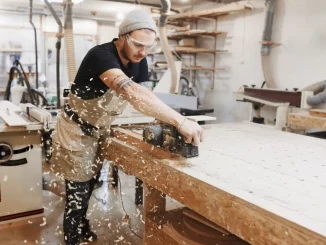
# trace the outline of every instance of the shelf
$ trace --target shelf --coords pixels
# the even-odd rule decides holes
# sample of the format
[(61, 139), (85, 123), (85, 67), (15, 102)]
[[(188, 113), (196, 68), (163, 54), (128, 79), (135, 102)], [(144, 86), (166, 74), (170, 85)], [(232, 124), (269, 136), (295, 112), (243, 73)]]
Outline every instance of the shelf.
[(244, 2), (234, 3), (228, 4), (221, 7), (208, 10), (191, 12), (182, 13), (169, 16), (168, 20), (169, 22), (188, 21), (196, 20), (206, 18), (215, 18), (219, 16), (226, 15), (231, 13), (243, 11), (246, 9), (253, 9), (254, 6), (250, 5), (243, 1)]
[(167, 35), (168, 38), (171, 39), (180, 39), (188, 37), (208, 36), (210, 36), (214, 37), (221, 34), (226, 34), (226, 32), (215, 31), (197, 30), (189, 30), (191, 31), (179, 32), (174, 32)]
[[(189, 70), (194, 71), (214, 71), (218, 70), (223, 71), (227, 70), (224, 68), (208, 68), (197, 66), (192, 66), (188, 68), (187, 67), (183, 67), (182, 70), (185, 71)], [(153, 67), (149, 67), (153, 70), (167, 70), (168, 67), (166, 66), (158, 66), (160, 67), (151, 66)]]
[(0, 53), (18, 53), (23, 52), (23, 49), (0, 49)]
[[(171, 46), (171, 51), (173, 51), (180, 54), (193, 54), (206, 53), (210, 54), (221, 53), (225, 53), (229, 51), (227, 50), (214, 50), (202, 48), (183, 47), (181, 47), (183, 46)], [(163, 51), (159, 52), (153, 53), (151, 53), (148, 55), (163, 54)]]
[(229, 52), (226, 50), (214, 50), (202, 48), (183, 47), (179, 46), (173, 46), (175, 47), (171, 47), (171, 50), (176, 52), (179, 53), (191, 54), (204, 53), (213, 53), (211, 54), (218, 53), (222, 53)]
[(279, 46), (282, 44), (280, 43), (279, 43), (271, 41), (262, 41), (259, 43), (266, 45), (272, 45)]

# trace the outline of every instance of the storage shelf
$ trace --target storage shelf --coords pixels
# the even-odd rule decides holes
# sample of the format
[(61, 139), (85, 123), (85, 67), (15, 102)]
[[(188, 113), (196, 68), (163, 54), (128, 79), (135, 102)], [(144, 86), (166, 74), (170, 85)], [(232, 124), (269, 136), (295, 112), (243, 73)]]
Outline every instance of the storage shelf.
[(23, 52), (23, 49), (0, 49), (0, 53), (18, 53)]
[[(192, 66), (188, 68), (187, 67), (183, 67), (182, 70), (185, 71), (189, 70), (194, 71), (214, 71), (218, 70), (223, 71), (227, 70), (224, 68), (208, 68), (196, 66)], [(153, 70), (160, 70), (164, 71), (168, 69), (168, 67), (162, 66), (161, 67), (151, 66), (153, 67), (149, 67)]]
[[(194, 54), (205, 53), (209, 54), (222, 53), (226, 53), (229, 51), (227, 50), (214, 50), (202, 48), (194, 48), (186, 47), (176, 46), (172, 46), (171, 49), (171, 51), (173, 51), (179, 54)], [(159, 52), (153, 53), (150, 53), (150, 55), (159, 54), (163, 54), (163, 51)]]
[(226, 32), (216, 31), (197, 30), (196, 30), (189, 30), (191, 31), (180, 32), (176, 32), (168, 34), (167, 37), (170, 39), (180, 39), (190, 37), (207, 36), (215, 37), (216, 36), (222, 34), (226, 34)]
[(214, 19), (220, 16), (225, 15), (236, 12), (239, 12), (249, 8), (246, 4), (228, 4), (228, 5), (221, 7), (213, 9), (201, 11), (189, 12), (177, 14), (172, 15), (168, 17), (168, 22), (192, 21), (194, 20), (203, 19), (207, 19), (212, 18)]

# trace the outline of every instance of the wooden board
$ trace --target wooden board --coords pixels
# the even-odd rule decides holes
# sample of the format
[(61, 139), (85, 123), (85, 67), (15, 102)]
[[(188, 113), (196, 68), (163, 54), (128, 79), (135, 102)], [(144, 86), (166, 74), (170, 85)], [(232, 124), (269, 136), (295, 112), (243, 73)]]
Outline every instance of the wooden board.
[(310, 116), (309, 114), (299, 113), (291, 113), (289, 114), (288, 115), (288, 123), (290, 126), (294, 126), (303, 128), (307, 129), (311, 128), (316, 129), (326, 129), (326, 118), (322, 117)]
[(192, 54), (199, 53), (225, 53), (229, 51), (225, 50), (214, 50), (203, 48), (184, 47), (181, 46), (171, 46), (171, 50), (172, 50), (178, 53)]
[(0, 110), (0, 117), (5, 121), (8, 126), (26, 126), (31, 124), (29, 122), (25, 120), (21, 117), (15, 112), (7, 110)]
[(199, 215), (193, 211), (189, 209), (185, 209), (183, 212), (184, 215), (189, 217), (211, 228), (222, 233), (224, 235), (230, 235), (230, 233), (226, 230), (216, 225), (210, 221)]
[[(182, 70), (200, 71), (212, 71), (219, 70), (224, 71), (227, 69), (223, 68), (210, 68), (199, 66), (190, 66), (188, 67), (184, 66), (183, 65)], [(168, 67), (168, 65), (165, 65), (161, 64), (157, 66), (154, 66), (150, 67), (151, 69), (156, 70), (166, 70)]]
[(326, 202), (326, 165), (324, 159), (324, 154), (326, 147), (326, 141), (314, 138), (280, 131), (261, 125), (246, 123), (232, 123), (228, 124), (205, 125), (205, 140), (199, 147), (199, 157), (187, 159), (184, 165), (164, 163), (163, 159), (144, 152), (139, 152), (137, 145), (123, 144), (113, 139), (105, 152), (108, 158), (127, 172), (136, 176), (155, 188), (176, 200), (225, 229), (252, 244), (276, 245), (287, 244), (305, 245), (307, 244), (322, 245), (326, 244), (326, 214), (323, 207)]
[(228, 14), (236, 12), (244, 11), (246, 9), (258, 8), (262, 8), (264, 7), (263, 3), (257, 3), (259, 2), (251, 3), (247, 2), (249, 1), (239, 1), (239, 2), (228, 4), (225, 5), (217, 8), (207, 10), (191, 12), (182, 13), (169, 16), (168, 21), (172, 22), (181, 21), (188, 21), (203, 18), (215, 18), (219, 16)]
[(313, 109), (309, 111), (310, 116), (319, 117), (321, 117), (326, 118), (326, 110), (323, 110)]
[(222, 34), (226, 34), (226, 32), (216, 31), (197, 30), (189, 30), (191, 31), (179, 32), (171, 33), (167, 34), (167, 37), (170, 39), (181, 39), (187, 37), (207, 36), (216, 36)]
[(145, 226), (148, 226), (151, 234), (153, 239), (146, 239), (145, 245), (151, 245), (155, 244), (160, 245), (212, 245), (247, 245), (249, 244), (236, 237), (232, 235), (226, 236), (222, 233), (216, 232), (215, 238), (207, 238), (203, 236), (188, 229), (182, 221), (183, 217), (182, 213), (184, 209), (179, 209), (165, 212), (157, 216), (150, 215), (146, 218), (145, 222), (146, 222)]
[(187, 119), (199, 122), (200, 121), (215, 121), (216, 119), (216, 117), (207, 116), (203, 115), (200, 115), (196, 116), (185, 116)]

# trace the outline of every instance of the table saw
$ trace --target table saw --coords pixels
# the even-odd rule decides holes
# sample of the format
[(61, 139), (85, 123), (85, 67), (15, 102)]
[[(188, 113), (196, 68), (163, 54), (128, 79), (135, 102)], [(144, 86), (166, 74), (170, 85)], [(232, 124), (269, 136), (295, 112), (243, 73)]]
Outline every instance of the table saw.
[(112, 129), (111, 137), (105, 144), (105, 150), (106, 158), (111, 161), (123, 171), (142, 180), (145, 185), (144, 205), (145, 227), (143, 237), (143, 244), (172, 244), (209, 244), (189, 240), (184, 234), (176, 233), (172, 223), (181, 216), (178, 210), (166, 211), (165, 206), (165, 197), (169, 196), (208, 220), (248, 243), (259, 245), (279, 245), (283, 244), (300, 245), (312, 244), (317, 245), (326, 244), (326, 214), (324, 207), (326, 200), (326, 166), (324, 158), (326, 146), (325, 140), (279, 131), (264, 125), (249, 123), (229, 123), (204, 125), (204, 140), (199, 147), (199, 156), (192, 158), (184, 158), (148, 144), (144, 142), (141, 133), (126, 129), (116, 128)]
[(30, 109), (30, 113), (26, 113), (23, 109), (26, 104), (21, 107), (14, 104), (8, 101), (1, 101), (0, 104), (0, 224), (8, 223), (22, 219), (37, 217), (42, 216), (44, 211), (42, 201), (42, 150), (41, 131), (54, 128), (55, 122), (46, 122), (42, 119), (51, 115), (49, 112), (40, 108)]

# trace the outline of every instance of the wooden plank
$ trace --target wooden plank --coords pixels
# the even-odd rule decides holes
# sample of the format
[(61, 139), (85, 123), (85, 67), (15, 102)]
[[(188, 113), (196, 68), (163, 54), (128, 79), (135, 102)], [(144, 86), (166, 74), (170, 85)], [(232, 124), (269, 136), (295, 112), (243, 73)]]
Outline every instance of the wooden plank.
[(264, 44), (278, 46), (282, 45), (280, 44), (282, 43), (279, 43), (271, 41), (262, 41), (259, 43)]
[[(210, 68), (199, 66), (190, 66), (188, 67), (184, 66), (183, 65), (182, 70), (200, 71), (213, 71), (217, 70), (224, 71), (227, 69), (223, 68)], [(162, 64), (158, 66), (154, 66), (150, 67), (151, 69), (156, 70), (167, 70), (168, 66), (169, 65), (162, 65)]]
[[(171, 50), (177, 53), (184, 54), (194, 54), (205, 53), (209, 54), (222, 53), (226, 53), (229, 51), (227, 50), (215, 50), (203, 48), (193, 48), (189, 47), (175, 46), (171, 46)], [(157, 54), (163, 54), (163, 51), (158, 52), (152, 53), (152, 55)], [(174, 53), (173, 55), (175, 55)]]
[(122, 142), (133, 147), (135, 147), (141, 151), (141, 152), (149, 154), (154, 156), (167, 162), (172, 161), (181, 165), (185, 164), (186, 160), (185, 158), (179, 155), (170, 152), (158, 147), (154, 146), (143, 141), (142, 135), (137, 134), (128, 130), (120, 128), (112, 128), (111, 131), (111, 136), (114, 137), (113, 141), (119, 140), (119, 142)]
[(207, 36), (216, 36), (222, 34), (226, 34), (226, 32), (219, 31), (215, 31), (197, 30), (189, 30), (191, 31), (179, 32), (171, 33), (167, 34), (167, 37), (170, 39), (181, 39), (185, 37), (190, 37)]
[(165, 212), (166, 206), (166, 202), (165, 195), (160, 192), (151, 186), (145, 185), (144, 192), (144, 214), (145, 218), (149, 215), (157, 214)]
[(171, 28), (171, 32), (183, 32), (191, 30), (190, 29), (190, 25), (188, 25), (186, 26), (176, 27), (172, 29)]
[(5, 121), (7, 125), (12, 126), (26, 126), (31, 124), (31, 123), (25, 120), (21, 117), (15, 112), (7, 110), (0, 110), (0, 117)]
[(151, 242), (153, 243), (144, 243), (152, 245), (154, 244), (163, 245), (204, 245), (202, 244), (209, 245), (247, 245), (247, 243), (232, 235), (225, 237), (223, 233), (215, 232), (214, 237), (206, 237), (202, 234), (199, 234), (189, 229), (184, 221), (183, 213), (185, 209), (181, 208), (181, 209), (172, 210), (168, 212), (162, 213), (158, 215), (149, 215), (145, 221), (145, 226), (149, 227), (151, 234), (155, 238)]
[(309, 243), (317, 245), (324, 245), (326, 242), (326, 238), (286, 220), (261, 208), (257, 207), (223, 191), (215, 188), (208, 184), (197, 180), (191, 177), (179, 172), (171, 167), (169, 168), (158, 159), (148, 158), (144, 153), (141, 159), (135, 156), (135, 151), (129, 148), (123, 146), (117, 142), (113, 141), (107, 149), (107, 158), (111, 160), (129, 174), (132, 174), (164, 193), (175, 199), (180, 201), (190, 208), (236, 235), (254, 245), (271, 245), (288, 244), (305, 245)]
[(197, 122), (202, 121), (215, 121), (216, 119), (216, 117), (214, 117), (203, 115), (199, 115), (197, 116), (185, 116), (187, 119), (192, 120)]
[(319, 129), (326, 129), (326, 118), (322, 117), (318, 117), (312, 116), (305, 114), (299, 114), (292, 113), (288, 114), (288, 124), (292, 126), (297, 126), (302, 127), (306, 129), (310, 128)]
[(108, 158), (127, 172), (135, 175), (146, 183), (185, 205), (211, 221), (252, 244), (278, 245), (283, 244), (326, 244), (326, 216), (322, 209), (326, 199), (324, 194), (326, 185), (324, 176), (325, 170), (323, 158), (326, 141), (309, 137), (278, 131), (265, 126), (246, 123), (218, 124), (205, 127), (205, 141), (199, 146), (200, 156), (195, 158), (187, 159), (186, 165), (180, 166), (164, 164), (163, 160), (145, 153), (139, 154), (137, 150), (123, 145), (114, 140), (109, 147), (105, 147)]
[(248, 5), (248, 1), (240, 1), (236, 3), (232, 3), (216, 8), (207, 10), (190, 12), (183, 13), (172, 15), (169, 16), (168, 21), (172, 22), (179, 21), (188, 21), (203, 18), (215, 17), (232, 13), (237, 12), (243, 11), (246, 9), (251, 9), (255, 7), (263, 7), (263, 5), (256, 3), (253, 5)]
[(224, 234), (225, 235), (230, 235), (230, 233), (226, 230), (216, 225), (210, 221), (199, 215), (193, 211), (189, 209), (185, 209), (183, 213), (185, 215), (201, 223), (206, 225), (211, 228), (216, 230)]
[[(143, 236), (143, 243), (149, 245), (153, 244), (152, 241), (151, 237), (154, 235), (155, 236), (152, 231), (153, 228), (146, 222), (149, 216), (154, 214), (156, 215), (165, 212), (166, 206), (166, 201), (165, 197), (162, 193), (148, 185), (145, 185), (144, 192), (144, 212), (145, 224)], [(159, 243), (163, 245), (165, 243)]]
[(7, 53), (19, 53), (23, 52), (23, 49), (0, 49), (1, 54), (2, 52)]
[(171, 50), (172, 50), (178, 53), (190, 54), (205, 53), (225, 53), (229, 51), (227, 50), (215, 50), (203, 48), (184, 47), (181, 46), (171, 46)]
[(326, 118), (326, 110), (314, 109), (310, 110), (309, 111), (310, 116), (319, 117), (321, 117)]

